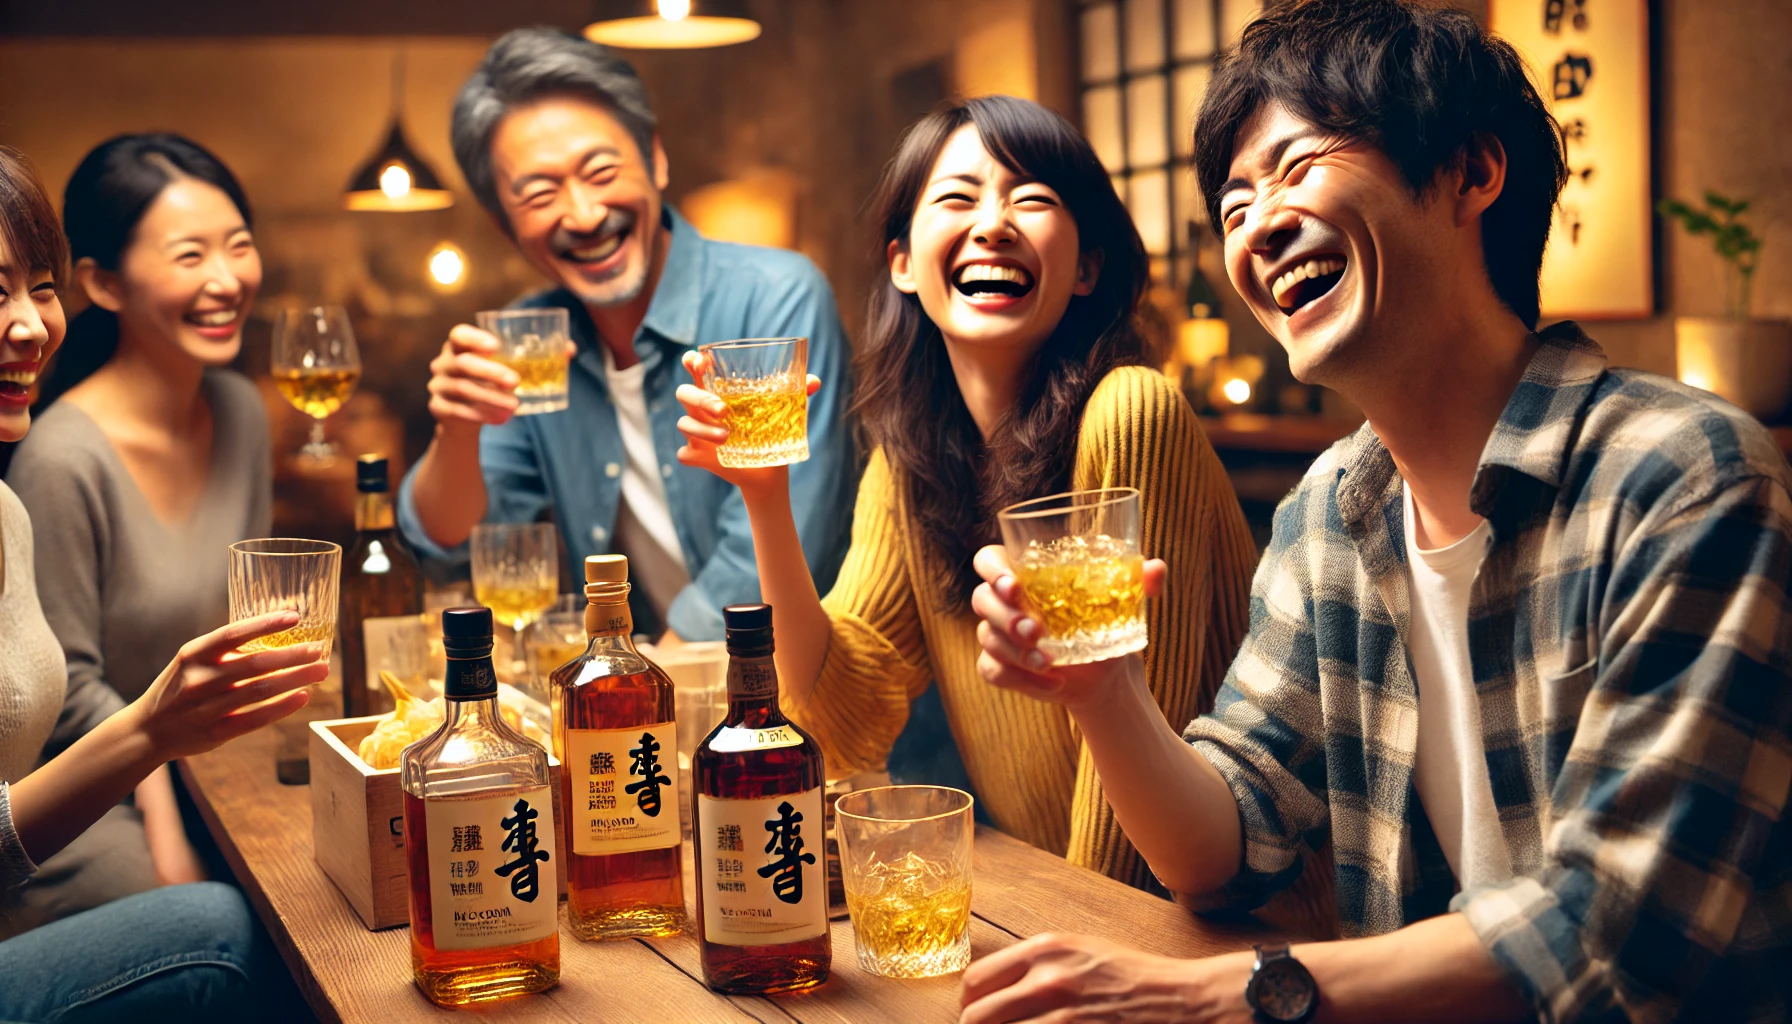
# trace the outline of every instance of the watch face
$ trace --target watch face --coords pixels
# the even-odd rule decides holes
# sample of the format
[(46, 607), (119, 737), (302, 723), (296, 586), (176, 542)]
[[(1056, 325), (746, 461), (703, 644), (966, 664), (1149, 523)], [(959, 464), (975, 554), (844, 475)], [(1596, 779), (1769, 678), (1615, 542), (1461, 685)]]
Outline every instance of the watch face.
[(1257, 1007), (1263, 1014), (1277, 1021), (1297, 1021), (1311, 1010), (1316, 994), (1311, 978), (1302, 966), (1292, 959), (1279, 959), (1266, 964), (1255, 976), (1251, 988)]

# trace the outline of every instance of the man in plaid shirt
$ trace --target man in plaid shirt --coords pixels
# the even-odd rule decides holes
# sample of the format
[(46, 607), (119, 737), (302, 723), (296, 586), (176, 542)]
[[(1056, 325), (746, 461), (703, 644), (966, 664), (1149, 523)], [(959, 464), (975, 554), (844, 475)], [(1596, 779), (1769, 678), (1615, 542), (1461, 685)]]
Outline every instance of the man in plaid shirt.
[(1217, 66), (1196, 127), (1196, 170), (1235, 288), (1288, 353), (1297, 378), (1335, 388), (1366, 411), (1368, 424), (1321, 456), (1281, 507), (1250, 599), (1251, 631), (1213, 710), (1176, 735), (1144, 690), (1138, 655), (1095, 665), (1050, 667), (999, 548), (979, 554), (984, 673), (990, 682), (1065, 704), (1080, 725), (1120, 823), (1167, 887), (1196, 908), (1254, 907), (1296, 882), (1309, 851), (1329, 845), (1341, 940), (1180, 962), (1077, 936), (1041, 936), (987, 957), (966, 972), (963, 1021), (1055, 1020), (1785, 1020), (1792, 1011), (1792, 684), (1787, 588), (1792, 571), (1792, 472), (1760, 424), (1711, 395), (1647, 373), (1610, 369), (1602, 352), (1573, 322), (1536, 330), (1540, 258), (1565, 171), (1559, 137), (1514, 52), (1461, 13), (1398, 0), (1312, 0), (1274, 7)]

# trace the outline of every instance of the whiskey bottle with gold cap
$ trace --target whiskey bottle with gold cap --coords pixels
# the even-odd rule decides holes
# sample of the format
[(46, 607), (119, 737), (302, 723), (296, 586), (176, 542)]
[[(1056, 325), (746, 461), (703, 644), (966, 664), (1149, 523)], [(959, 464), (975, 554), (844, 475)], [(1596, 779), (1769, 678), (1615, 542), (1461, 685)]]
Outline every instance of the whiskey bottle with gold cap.
[(598, 554), (585, 559), (588, 646), (582, 655), (552, 672), (555, 753), (562, 763), (563, 849), (567, 864), (567, 916), (569, 928), (582, 940), (671, 935), (683, 930), (684, 922), (674, 685), (664, 671), (642, 656), (633, 644), (626, 556)]

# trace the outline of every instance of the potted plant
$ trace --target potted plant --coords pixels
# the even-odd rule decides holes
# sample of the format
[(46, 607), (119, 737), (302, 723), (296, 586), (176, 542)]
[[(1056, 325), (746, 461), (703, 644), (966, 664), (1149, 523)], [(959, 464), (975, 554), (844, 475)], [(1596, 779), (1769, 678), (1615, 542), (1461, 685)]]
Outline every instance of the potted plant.
[(1726, 263), (1725, 317), (1676, 317), (1677, 374), (1683, 382), (1708, 390), (1759, 417), (1766, 418), (1781, 412), (1792, 397), (1792, 322), (1751, 318), (1752, 283), (1763, 243), (1741, 219), (1750, 203), (1706, 191), (1703, 208), (1670, 198), (1658, 204), (1659, 213), (1677, 221), (1693, 236), (1711, 236), (1716, 254)]

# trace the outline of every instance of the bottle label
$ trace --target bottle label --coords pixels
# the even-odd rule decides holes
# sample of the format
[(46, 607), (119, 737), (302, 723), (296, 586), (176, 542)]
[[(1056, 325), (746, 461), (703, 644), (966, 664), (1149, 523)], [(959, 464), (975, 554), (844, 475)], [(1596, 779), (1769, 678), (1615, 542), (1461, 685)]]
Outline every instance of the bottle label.
[(729, 663), (727, 679), (728, 696), (735, 698), (762, 698), (778, 695), (778, 681), (772, 656), (766, 656), (761, 658), (732, 658)]
[(434, 946), (439, 950), (464, 950), (531, 942), (555, 933), (558, 920), (558, 900), (555, 867), (556, 834), (550, 788), (546, 786), (469, 799), (426, 799), (425, 822), (430, 864), (430, 895)]
[(730, 753), (798, 746), (804, 742), (803, 737), (791, 726), (787, 724), (772, 728), (762, 729), (723, 726), (717, 730), (709, 741), (709, 749), (722, 753)]
[(828, 899), (822, 789), (818, 787), (802, 793), (750, 799), (721, 799), (699, 794), (697, 810), (700, 870), (703, 881), (703, 939), (730, 946), (778, 945), (812, 938), (826, 933)]
[(566, 757), (561, 770), (570, 773), (572, 806), (564, 809), (570, 823), (572, 852), (588, 857), (674, 847), (681, 843), (675, 722), (669, 721), (660, 724), (608, 730), (567, 729), (564, 744)]

